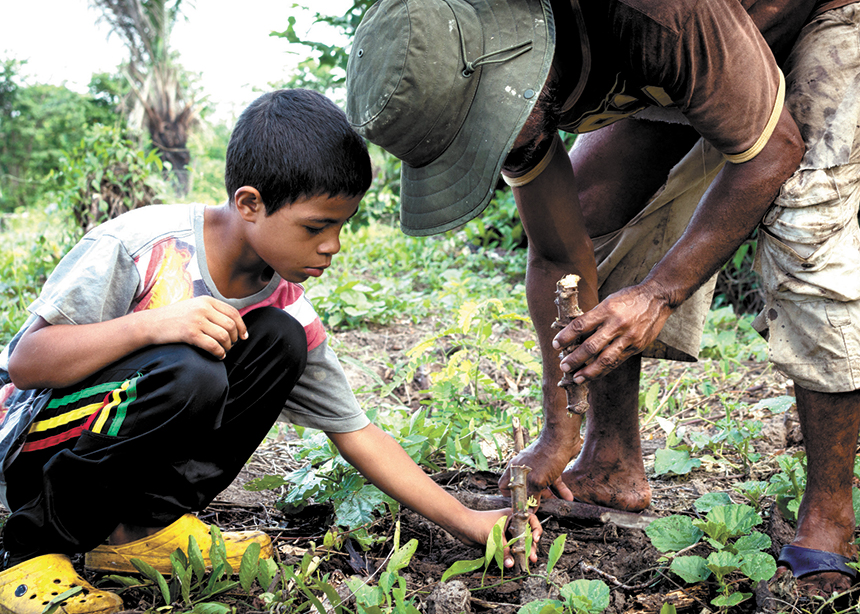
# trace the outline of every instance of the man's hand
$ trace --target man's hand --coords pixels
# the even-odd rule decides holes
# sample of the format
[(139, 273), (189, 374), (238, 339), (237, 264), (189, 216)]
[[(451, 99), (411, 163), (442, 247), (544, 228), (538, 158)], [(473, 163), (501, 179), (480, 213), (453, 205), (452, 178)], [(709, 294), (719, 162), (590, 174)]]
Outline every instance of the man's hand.
[(240, 339), (246, 339), (248, 334), (244, 323), (238, 311), (233, 307), (210, 296), (203, 296), (182, 301), (146, 312), (152, 319), (151, 326), (152, 344), (183, 343), (194, 346), (206, 351), (220, 359), (224, 358), (231, 347)]
[(553, 339), (554, 349), (572, 348), (572, 352), (561, 361), (561, 370), (574, 373), (574, 382), (578, 384), (599, 378), (617, 367), (627, 359), (648, 347), (657, 337), (673, 310), (668, 301), (646, 281), (636, 286), (625, 288), (609, 296), (591, 310), (575, 319)]
[[(478, 546), (485, 546), (490, 538), (492, 529), (499, 518), (506, 516), (510, 519), (513, 510), (508, 508), (499, 510), (485, 511), (468, 510), (472, 517), (469, 527), (473, 533), (459, 533), (458, 537), (462, 541)], [(543, 530), (542, 526), (535, 515), (531, 514), (529, 518), (529, 523), (532, 532), (533, 544), (528, 555), (530, 563), (537, 563), (538, 546)], [(514, 560), (510, 552), (507, 537), (503, 537), (504, 548), (503, 557), (505, 567), (510, 568), (514, 566)]]

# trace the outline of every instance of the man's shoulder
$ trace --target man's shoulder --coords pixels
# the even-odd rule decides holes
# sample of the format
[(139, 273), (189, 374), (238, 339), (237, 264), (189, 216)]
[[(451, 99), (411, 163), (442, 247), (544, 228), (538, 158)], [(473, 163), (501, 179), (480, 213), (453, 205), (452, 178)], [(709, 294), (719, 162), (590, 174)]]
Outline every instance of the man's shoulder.
[(609, 16), (614, 23), (615, 27), (628, 23), (634, 26), (653, 26), (672, 34), (680, 34), (687, 26), (692, 18), (701, 11), (711, 12), (730, 0), (674, 0), (670, 2), (663, 0), (613, 0), (609, 5)]

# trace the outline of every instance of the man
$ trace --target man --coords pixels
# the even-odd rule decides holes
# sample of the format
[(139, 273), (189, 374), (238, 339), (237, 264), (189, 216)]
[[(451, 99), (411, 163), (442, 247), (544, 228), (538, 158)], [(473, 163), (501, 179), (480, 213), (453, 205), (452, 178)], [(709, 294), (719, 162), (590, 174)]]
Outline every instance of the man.
[[(784, 81), (768, 44), (782, 54), (812, 10), (812, 2), (755, 3), (745, 9), (733, 0), (663, 2), (632, 0), (581, 4), (568, 0), (385, 0), (370, 10), (356, 36), (348, 72), (348, 117), (359, 132), (403, 159), (401, 222), (406, 233), (420, 235), (448, 230), (478, 215), (491, 197), (500, 171), (513, 190), (529, 240), (528, 301), (543, 355), (545, 427), (538, 440), (515, 460), (532, 467), (529, 487), (539, 492), (553, 483), (561, 496), (634, 511), (650, 504), (638, 433), (638, 388), (641, 354), (694, 361), (712, 286), (707, 283), (761, 219), (803, 157), (803, 145), (798, 128), (783, 105)], [(853, 556), (845, 501), (850, 506), (850, 444), (829, 456), (820, 450), (833, 440), (817, 426), (838, 424), (844, 440), (856, 441), (860, 411), (824, 403), (810, 413), (810, 402), (800, 390), (798, 400), (808, 445), (810, 478), (793, 547), (780, 560), (817, 591), (828, 592), (851, 585), (844, 557)], [(552, 293), (559, 278), (574, 271), (581, 276), (580, 303), (587, 312), (554, 338)], [(590, 381), (590, 404), (584, 446), (579, 439), (580, 421), (567, 415), (564, 393), (555, 386), (565, 369), (578, 382)], [(583, 133), (569, 157), (558, 144), (557, 129)], [(566, 347), (574, 351), (558, 365), (558, 350)], [(583, 446), (576, 463), (565, 472), (565, 464)]]

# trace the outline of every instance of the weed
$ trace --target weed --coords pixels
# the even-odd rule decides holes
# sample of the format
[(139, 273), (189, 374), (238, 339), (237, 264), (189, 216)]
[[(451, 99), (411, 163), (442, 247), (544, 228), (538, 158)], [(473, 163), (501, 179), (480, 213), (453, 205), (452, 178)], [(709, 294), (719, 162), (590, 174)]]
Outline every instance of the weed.
[(239, 581), (231, 579), (234, 571), (227, 560), (226, 546), (218, 528), (213, 525), (210, 529), (212, 543), (209, 553), (212, 570), (207, 573), (203, 555), (194, 537), (190, 535), (186, 553), (179, 549), (170, 554), (172, 573), (169, 580), (160, 572), (141, 559), (131, 559), (132, 563), (143, 578), (114, 575), (107, 575), (103, 581), (118, 584), (124, 588), (120, 592), (132, 588), (148, 595), (152, 605), (146, 612), (205, 612), (209, 614), (229, 614), (233, 609), (229, 606), (212, 600), (228, 591), (240, 587), (249, 595), (256, 581), (265, 589), (271, 583), (276, 565), (272, 560), (260, 559), (260, 544), (252, 543), (244, 553), (238, 572)]

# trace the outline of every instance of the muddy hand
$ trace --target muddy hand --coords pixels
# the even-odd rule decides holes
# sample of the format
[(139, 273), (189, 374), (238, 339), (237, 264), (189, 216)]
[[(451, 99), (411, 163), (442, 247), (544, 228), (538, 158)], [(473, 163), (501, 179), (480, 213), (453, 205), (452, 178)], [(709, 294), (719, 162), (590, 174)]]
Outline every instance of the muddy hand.
[[(630, 357), (642, 351), (655, 340), (672, 311), (665, 300), (644, 284), (623, 289), (609, 296), (594, 308), (573, 320), (568, 326), (557, 334), (553, 341), (553, 347), (558, 350), (566, 348), (572, 351), (561, 361), (561, 371), (573, 373), (574, 382), (578, 384), (598, 378), (613, 370)], [(581, 343), (575, 344), (582, 337)]]

